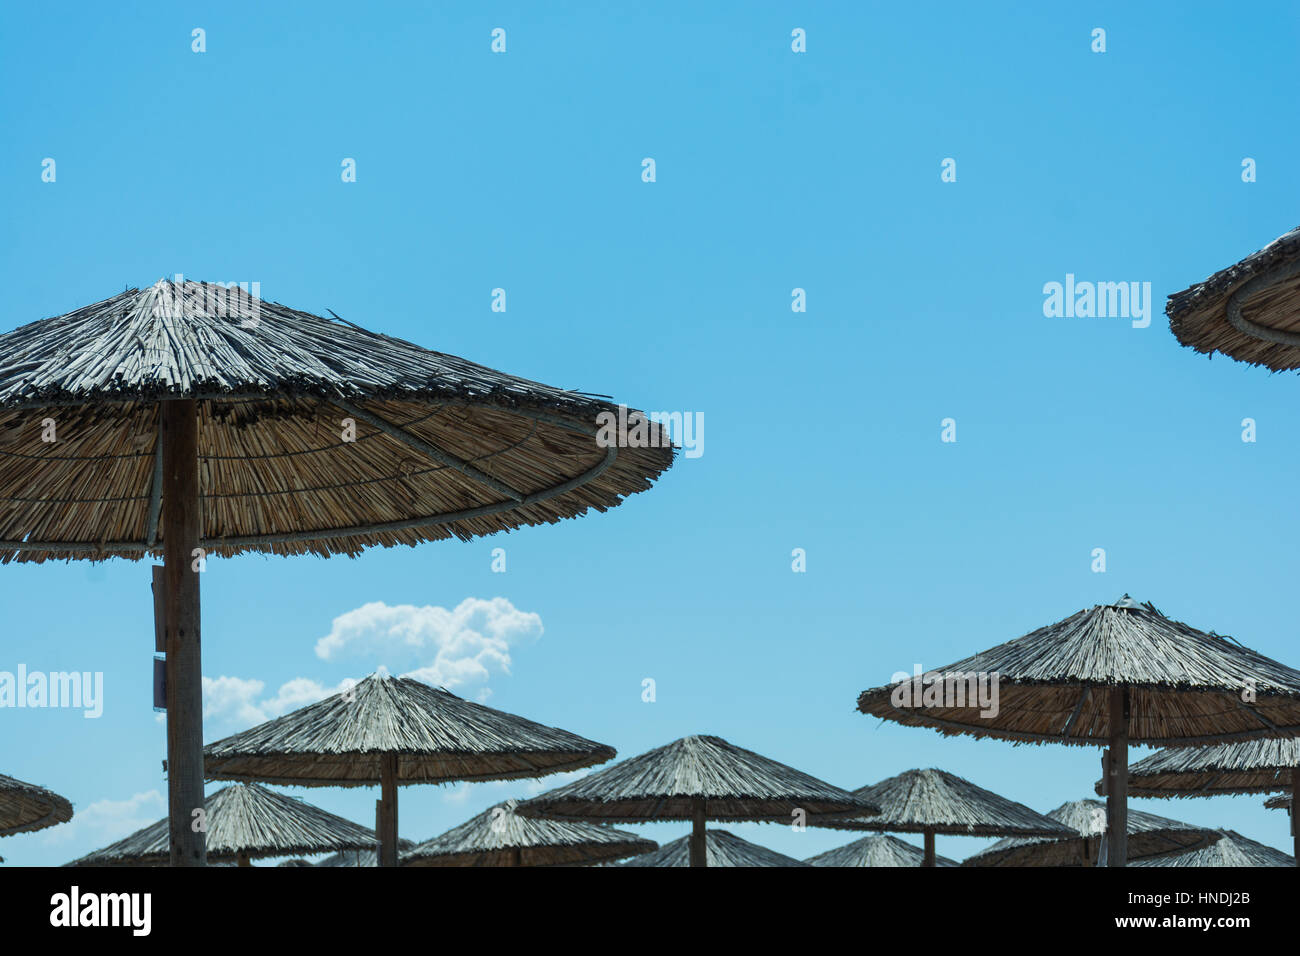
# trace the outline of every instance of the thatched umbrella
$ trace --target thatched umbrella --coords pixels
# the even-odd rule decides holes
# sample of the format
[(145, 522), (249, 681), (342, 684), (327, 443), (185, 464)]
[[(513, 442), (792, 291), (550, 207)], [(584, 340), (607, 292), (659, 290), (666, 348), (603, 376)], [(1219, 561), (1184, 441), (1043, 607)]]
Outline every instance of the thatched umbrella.
[(312, 867), (315, 865), (303, 858), (295, 858), (293, 859), (285, 860), (278, 864), (277, 867)]
[(675, 820), (692, 820), (691, 866), (706, 866), (705, 821), (790, 821), (797, 815), (806, 815), (806, 823), (817, 825), (843, 815), (868, 815), (879, 809), (840, 789), (780, 763), (713, 736), (689, 736), (627, 760), (519, 804), (518, 811), (522, 815), (613, 823), (636, 823)]
[(935, 835), (940, 833), (973, 836), (1037, 836), (1058, 837), (1071, 835), (1069, 828), (1021, 804), (984, 789), (965, 779), (938, 769), (908, 771), (853, 792), (856, 797), (881, 808), (878, 815), (825, 822), (831, 828), (917, 833), (924, 837), (923, 867), (936, 866)]
[(1265, 801), (1265, 807), (1271, 809), (1284, 809), (1290, 811), (1293, 806), (1293, 797), (1290, 792), (1285, 794), (1280, 794)]
[(1187, 852), (1177, 853), (1136, 861), (1134, 866), (1174, 867), (1296, 867), (1296, 860), (1279, 850), (1249, 839), (1232, 830), (1218, 830), (1219, 839), (1209, 846)]
[[(1175, 748), (1163, 750), (1133, 765), (1129, 772), (1129, 792), (1134, 795), (1154, 797), (1194, 797), (1230, 794), (1263, 793), (1294, 789), (1300, 785), (1300, 739), (1264, 739), (1199, 748)], [(1300, 829), (1292, 825), (1296, 857), (1300, 859)]]
[(280, 306), (216, 284), (163, 280), (144, 290), (133, 289), (62, 316), (29, 324), (0, 337), (0, 562), (164, 556), (156, 614), (165, 649), (172, 863), (203, 865), (203, 834), (190, 828), (191, 812), (203, 804), (199, 580), (206, 557), (256, 551), (284, 554), (356, 555), (366, 547), (474, 537), (608, 509), (649, 485), (673, 460), (665, 429), (620, 406), (579, 393), (552, 388), (334, 320)]
[(806, 863), (813, 866), (830, 867), (919, 867), (926, 865), (941, 867), (957, 867), (957, 863), (945, 857), (936, 856), (930, 864), (925, 864), (925, 855), (922, 849), (890, 835), (879, 834), (866, 837), (806, 859)]
[[(377, 849), (343, 851), (329, 856), (316, 863), (316, 867), (337, 868), (374, 868), (379, 866), (379, 855)], [(399, 854), (414, 848), (416, 842), (403, 838), (398, 841)]]
[[(319, 853), (374, 846), (375, 832), (299, 799), (253, 784), (235, 784), (212, 793), (206, 800), (206, 848), (209, 859), (251, 866), (251, 859)], [(164, 865), (170, 861), (169, 821), (165, 818), (109, 846), (71, 862), (69, 866)]]
[[(738, 837), (729, 831), (709, 829), (705, 835), (706, 866), (711, 867), (804, 867), (808, 864)], [(675, 840), (652, 852), (641, 855), (616, 865), (634, 867), (685, 867), (698, 865), (692, 862), (690, 842), (694, 839), (693, 835)]]
[[(1004, 839), (962, 861), (964, 866), (1030, 867), (1085, 867), (1098, 865), (1103, 838), (1107, 830), (1107, 806), (1098, 800), (1085, 799), (1066, 803), (1046, 815), (1065, 825), (1071, 833), (1065, 837), (1013, 837)], [(1142, 811), (1130, 810), (1127, 816), (1129, 861), (1133, 861), (1159, 855), (1207, 846), (1217, 839), (1217, 832)]]
[[(1063, 620), (928, 674), (862, 692), (857, 705), (862, 712), (913, 726), (930, 726), (945, 734), (1076, 745), (1107, 745), (1109, 866), (1125, 865), (1127, 760), (1130, 741), (1158, 746), (1203, 744), (1262, 737), (1285, 737), (1300, 734), (1300, 672), (1249, 650), (1232, 639), (1197, 630), (1125, 595), (1118, 603), (1085, 609)], [(973, 685), (984, 679), (997, 689), (996, 706), (986, 707), (975, 700)]]
[(401, 866), (567, 866), (592, 864), (650, 852), (658, 849), (658, 844), (635, 834), (605, 826), (577, 821), (560, 821), (526, 818), (515, 814), (518, 800), (509, 800), (497, 805), (439, 836), (419, 845), (400, 856)]
[(74, 816), (72, 806), (67, 799), (47, 789), (0, 774), (0, 837), (38, 830), (68, 821)]
[(345, 691), (207, 746), (204, 751), (206, 773), (211, 779), (254, 780), (301, 786), (381, 786), (380, 818), (382, 866), (397, 866), (396, 826), (398, 785), (533, 778), (605, 762), (615, 756), (614, 748), (473, 702), (409, 678), (395, 678), (383, 673), (371, 675)]
[(1203, 353), (1219, 352), (1246, 363), (1265, 366), (1275, 371), (1300, 368), (1300, 226), (1237, 263), (1219, 271), (1206, 280), (1169, 297), (1166, 309), (1172, 331), (1182, 344)]

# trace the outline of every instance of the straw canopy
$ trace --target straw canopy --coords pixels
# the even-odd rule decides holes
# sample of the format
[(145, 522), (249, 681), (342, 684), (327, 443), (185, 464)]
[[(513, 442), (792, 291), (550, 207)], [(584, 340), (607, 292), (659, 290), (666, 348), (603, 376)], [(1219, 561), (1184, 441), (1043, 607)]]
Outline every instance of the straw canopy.
[(0, 774), (0, 837), (38, 830), (69, 821), (73, 815), (72, 806), (67, 799), (47, 789)]
[[(890, 835), (879, 834), (866, 837), (806, 859), (806, 863), (813, 866), (830, 867), (922, 867), (924, 855), (922, 849)], [(941, 856), (936, 856), (935, 865), (939, 867), (956, 867), (958, 863)]]
[(1285, 793), (1272, 797), (1265, 801), (1265, 807), (1271, 809), (1278, 809), (1291, 810), (1293, 803), (1293, 797), (1292, 793)]
[(833, 815), (870, 814), (879, 810), (847, 792), (797, 770), (713, 736), (688, 736), (522, 802), (517, 811), (523, 815), (622, 823), (693, 819), (697, 801), (703, 802), (707, 820), (789, 822), (794, 811), (807, 812), (809, 824), (819, 824)]
[(361, 786), (381, 782), (383, 755), (396, 755), (396, 784), (533, 778), (604, 762), (615, 756), (615, 749), (571, 733), (466, 700), (413, 679), (378, 673), (331, 697), (204, 747), (205, 772), (210, 779), (246, 779), (300, 786)]
[(584, 865), (650, 852), (658, 848), (658, 844), (635, 834), (605, 826), (572, 821), (555, 821), (523, 818), (514, 812), (519, 801), (509, 800), (497, 805), (439, 836), (417, 846), (399, 857), (402, 866), (561, 866)]
[[(1066, 803), (1046, 815), (1069, 828), (1073, 835), (1066, 837), (1008, 837), (965, 859), (962, 866), (1032, 867), (1037, 866), (1095, 866), (1107, 825), (1107, 808), (1102, 801), (1087, 799)], [(1127, 813), (1127, 859), (1132, 860), (1204, 846), (1218, 838), (1216, 832), (1146, 812), (1129, 809)]]
[(853, 795), (881, 809), (879, 815), (826, 822), (826, 826), (834, 828), (919, 833), (939, 833), (978, 836), (1028, 835), (1067, 836), (1073, 833), (1068, 827), (1025, 806), (982, 788), (956, 775), (937, 769), (920, 769), (908, 771), (875, 784), (853, 791)]
[[(201, 503), (200, 544), (211, 556), (251, 551), (355, 555), (365, 547), (478, 536), (613, 508), (628, 495), (645, 490), (672, 463), (673, 451), (662, 427), (654, 423), (622, 429), (631, 440), (598, 445), (599, 414), (619, 414), (620, 407), (585, 394), (553, 388), (369, 331), (344, 320), (323, 318), (209, 283), (160, 280), (61, 316), (32, 323), (0, 336), (0, 562), (119, 556), (135, 560), (160, 549), (162, 406), (175, 399), (197, 400)], [(53, 419), (57, 441), (44, 440), (47, 418)]]
[[(206, 798), (206, 849), (209, 862), (295, 855), (304, 855), (348, 849), (374, 848), (377, 835), (371, 830), (298, 799), (254, 784), (234, 784), (212, 794)], [(71, 866), (165, 865), (169, 860), (169, 821), (165, 818), (111, 845), (72, 862)]]
[(1300, 368), (1300, 227), (1288, 232), (1260, 250), (1183, 291), (1170, 296), (1166, 308), (1172, 332), (1182, 344), (1203, 353), (1219, 352), (1235, 359), (1279, 371)]
[(1220, 839), (1209, 846), (1188, 852), (1151, 858), (1136, 862), (1135, 866), (1170, 867), (1296, 867), (1296, 859), (1281, 851), (1249, 839), (1232, 830), (1219, 830)]
[[(379, 864), (379, 856), (376, 848), (367, 850), (348, 850), (333, 854), (319, 861), (315, 866), (330, 868), (350, 867), (357, 868), (377, 868)], [(404, 838), (398, 841), (399, 852), (405, 852), (415, 847), (415, 842)]]
[[(708, 830), (705, 836), (705, 848), (708, 867), (804, 867), (809, 864), (745, 840), (725, 830)], [(638, 856), (618, 865), (633, 867), (686, 867), (690, 865), (689, 836), (671, 842), (652, 852)]]
[(1300, 766), (1300, 740), (1294, 738), (1281, 740), (1264, 739), (1200, 748), (1173, 748), (1160, 751), (1132, 765), (1129, 774), (1129, 791), (1132, 795), (1155, 797), (1184, 797), (1271, 792), (1291, 789), (1296, 768)]
[[(1109, 744), (1113, 729), (1107, 689), (1128, 688), (1127, 740), (1152, 745), (1199, 744), (1300, 733), (1300, 672), (1241, 646), (1232, 639), (1199, 630), (1164, 616), (1150, 604), (1138, 604), (1126, 595), (1119, 603), (1086, 609), (1058, 622), (933, 672), (940, 680), (924, 686), (921, 677), (865, 691), (859, 696), (859, 711), (912, 726), (931, 726), (942, 732), (1021, 741), (1088, 745)], [(998, 699), (996, 713), (985, 716), (973, 699), (949, 697), (944, 676), (969, 677), (997, 674)], [(1256, 700), (1243, 702), (1243, 690), (1254, 688)]]

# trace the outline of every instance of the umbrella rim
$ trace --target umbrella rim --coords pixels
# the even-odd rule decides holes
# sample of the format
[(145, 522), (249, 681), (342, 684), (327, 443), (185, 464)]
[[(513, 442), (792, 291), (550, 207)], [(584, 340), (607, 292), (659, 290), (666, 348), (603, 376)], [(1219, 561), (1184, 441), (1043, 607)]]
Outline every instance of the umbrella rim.
[(16, 789), (20, 790), (30, 802), (45, 806), (45, 812), (38, 818), (27, 823), (6, 827), (0, 827), (0, 837), (33, 832), (67, 822), (74, 816), (74, 811), (71, 803), (68, 799), (49, 789), (14, 778), (8, 778), (19, 785)]

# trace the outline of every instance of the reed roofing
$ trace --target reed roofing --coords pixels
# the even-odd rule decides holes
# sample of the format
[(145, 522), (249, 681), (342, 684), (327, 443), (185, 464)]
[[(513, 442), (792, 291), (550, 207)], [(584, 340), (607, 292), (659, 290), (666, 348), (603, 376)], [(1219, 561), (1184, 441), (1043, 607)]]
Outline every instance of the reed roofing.
[(0, 774), (0, 837), (43, 829), (70, 820), (73, 815), (72, 806), (67, 799), (45, 788)]
[(734, 745), (716, 736), (689, 736), (621, 762), (521, 803), (517, 811), (523, 815), (627, 823), (691, 819), (696, 800), (704, 800), (706, 819), (717, 821), (769, 820), (788, 823), (796, 810), (805, 811), (809, 825), (820, 825), (816, 815), (870, 814), (878, 809), (847, 792), (779, 762)]
[[(1248, 649), (1231, 638), (1205, 632), (1164, 616), (1150, 603), (1140, 605), (1126, 595), (1114, 605), (1099, 605), (933, 672), (942, 681), (944, 675), (997, 675), (997, 713), (986, 717), (972, 699), (941, 699), (936, 692), (934, 705), (917, 706), (900, 696), (897, 705), (891, 698), (922, 681), (919, 677), (862, 692), (857, 705), (861, 712), (912, 726), (930, 726), (947, 735), (960, 734), (1037, 743), (1054, 742), (1075, 745), (1106, 745), (1111, 734), (1109, 688), (1127, 686), (1130, 690), (1129, 741), (1162, 746), (1216, 743), (1236, 739), (1291, 736), (1300, 733), (1300, 672)], [(1257, 700), (1245, 703), (1242, 691), (1254, 686)]]
[[(747, 841), (725, 830), (707, 830), (705, 835), (706, 867), (804, 867), (808, 864), (765, 847)], [(635, 857), (618, 865), (634, 867), (686, 867), (690, 865), (689, 836), (671, 842), (652, 852)]]
[(531, 778), (605, 762), (615, 756), (614, 748), (474, 702), (414, 680), (375, 673), (340, 693), (204, 747), (204, 772), (209, 779), (242, 779), (303, 786), (370, 786), (381, 781), (381, 759), (386, 754), (397, 754), (397, 783), (404, 784)]
[[(474, 537), (606, 510), (648, 487), (674, 460), (669, 435), (659, 423), (627, 428), (614, 443), (598, 443), (598, 415), (620, 413), (620, 407), (597, 397), (542, 385), (353, 325), (255, 299), (255, 318), (230, 313), (228, 291), (213, 283), (160, 281), (146, 290), (132, 289), (92, 305), (0, 335), (0, 561), (122, 557), (137, 559), (160, 551), (160, 401), (179, 398), (198, 400), (202, 546), (211, 554), (230, 555), (247, 551), (355, 555), (367, 546)], [(54, 422), (56, 441), (47, 440), (47, 419)]]
[[(924, 859), (923, 849), (884, 833), (863, 838), (806, 859), (806, 863), (813, 866), (832, 867), (921, 867)], [(958, 865), (955, 861), (936, 854), (935, 861), (937, 867), (954, 867)]]
[[(1199, 748), (1174, 748), (1160, 751), (1130, 766), (1128, 791), (1131, 796), (1163, 797), (1184, 797), (1270, 792), (1291, 789), (1293, 771), (1300, 767), (1300, 740), (1294, 738), (1253, 740)], [(1100, 780), (1096, 786), (1100, 794)]]
[(1296, 867), (1296, 860), (1291, 856), (1274, 848), (1249, 839), (1232, 830), (1217, 831), (1221, 838), (1211, 845), (1186, 852), (1165, 855), (1136, 861), (1130, 864), (1136, 866), (1177, 867)]

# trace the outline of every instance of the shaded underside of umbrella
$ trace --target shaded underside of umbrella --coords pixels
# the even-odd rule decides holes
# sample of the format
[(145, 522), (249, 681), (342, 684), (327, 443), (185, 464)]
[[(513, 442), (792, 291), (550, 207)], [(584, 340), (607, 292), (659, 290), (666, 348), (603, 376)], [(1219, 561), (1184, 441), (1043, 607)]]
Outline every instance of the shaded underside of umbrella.
[[(373, 831), (296, 798), (253, 784), (234, 784), (206, 797), (206, 843), (208, 859), (214, 862), (277, 856), (304, 855), (349, 849), (373, 848), (377, 838)], [(164, 865), (170, 859), (168, 822), (165, 818), (111, 845), (71, 862), (71, 866)]]
[(719, 821), (764, 820), (788, 823), (796, 811), (806, 812), (810, 826), (835, 816), (869, 814), (879, 810), (849, 793), (802, 772), (714, 736), (689, 736), (629, 759), (521, 803), (517, 811), (523, 815), (626, 823), (695, 819), (702, 805), (704, 819)]
[(73, 808), (67, 799), (47, 789), (0, 774), (0, 836), (4, 836), (33, 831), (68, 821), (73, 817)]
[(470, 701), (410, 678), (398, 678), (376, 673), (338, 694), (204, 747), (205, 774), (211, 779), (243, 779), (303, 786), (371, 786), (381, 781), (383, 756), (396, 754), (396, 784), (527, 778), (584, 767), (613, 758), (614, 748)]
[[(1075, 836), (1062, 838), (1040, 837), (1008, 837), (964, 860), (962, 866), (1066, 867), (1095, 865), (1107, 824), (1106, 804), (1101, 801), (1086, 799), (1064, 804), (1046, 815), (1070, 828)], [(1215, 831), (1130, 808), (1127, 813), (1127, 851), (1129, 861), (1204, 846), (1218, 838)]]
[[(201, 503), (200, 544), (208, 554), (230, 555), (246, 551), (353, 555), (370, 545), (394, 546), (455, 537), (464, 540), (526, 525), (544, 524), (616, 506), (628, 495), (645, 490), (673, 461), (666, 430), (652, 422), (601, 432), (601, 414), (632, 421), (637, 414), (585, 394), (553, 388), (395, 339), (206, 283), (162, 281), (145, 290), (134, 289), (59, 317), (35, 322), (0, 337), (0, 561), (121, 557), (136, 559), (161, 549), (161, 406), (171, 399), (197, 400)], [(58, 440), (48, 440), (51, 420)]]
[[(804, 867), (808, 864), (759, 845), (747, 841), (725, 830), (708, 830), (704, 838), (708, 867)], [(623, 866), (664, 867), (686, 867), (690, 865), (689, 835), (671, 842), (652, 852), (637, 856), (618, 865)]]
[(1253, 740), (1200, 748), (1171, 748), (1160, 751), (1132, 765), (1129, 770), (1129, 794), (1138, 796), (1161, 797), (1184, 797), (1242, 793), (1263, 793), (1291, 789), (1294, 773), (1300, 765), (1300, 740), (1294, 738)]
[(1172, 332), (1182, 344), (1203, 353), (1219, 352), (1246, 363), (1265, 366), (1275, 371), (1300, 368), (1300, 226), (1251, 255), (1183, 291), (1170, 296), (1166, 308)]
[[(1083, 610), (1061, 621), (918, 678), (864, 691), (857, 702), (861, 712), (913, 726), (930, 726), (944, 733), (1032, 742), (1103, 746), (1111, 737), (1112, 688), (1128, 688), (1128, 741), (1156, 745), (1187, 745), (1300, 734), (1300, 673), (1226, 638), (1165, 617), (1150, 604), (1139, 605), (1126, 596), (1120, 603)], [(972, 685), (980, 675), (997, 675), (997, 707), (981, 708)], [(1255, 700), (1242, 700), (1248, 688), (1255, 690)]]
[(650, 852), (658, 849), (658, 844), (632, 833), (597, 824), (526, 818), (514, 813), (518, 801), (510, 800), (489, 809), (463, 824), (400, 855), (400, 864), (404, 866), (566, 866), (591, 864)]
[[(806, 863), (813, 866), (832, 867), (922, 867), (924, 854), (922, 849), (890, 835), (879, 834), (866, 837), (806, 859)], [(935, 864), (940, 867), (956, 867), (958, 863), (938, 855)]]
[(1187, 852), (1144, 859), (1133, 864), (1137, 866), (1181, 867), (1296, 867), (1296, 860), (1284, 852), (1249, 839), (1234, 831), (1219, 830), (1220, 839), (1209, 846)]
[(984, 789), (963, 778), (938, 769), (908, 771), (853, 792), (854, 796), (880, 808), (879, 815), (826, 822), (827, 827), (898, 832), (958, 834), (976, 836), (1033, 835), (1068, 836), (1073, 833), (1068, 827), (1021, 804)]

